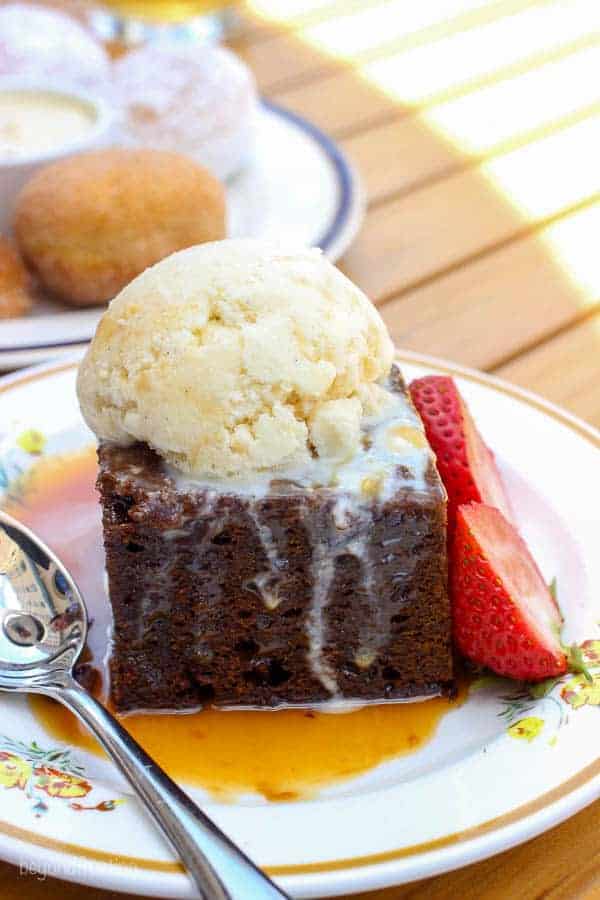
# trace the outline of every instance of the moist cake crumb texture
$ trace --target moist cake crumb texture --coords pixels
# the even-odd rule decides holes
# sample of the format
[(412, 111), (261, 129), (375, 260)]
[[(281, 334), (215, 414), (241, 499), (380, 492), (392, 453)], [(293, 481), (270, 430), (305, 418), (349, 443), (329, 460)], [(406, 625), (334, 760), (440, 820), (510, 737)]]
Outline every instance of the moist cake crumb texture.
[(352, 460), (327, 467), (318, 462), (299, 471), (279, 472), (274, 480), (250, 483), (184, 482), (143, 442), (124, 447), (101, 442), (99, 479), (114, 630), (110, 688), (117, 709), (189, 709), (208, 703), (223, 706), (272, 706), (342, 700), (416, 699), (453, 690), (446, 550), (446, 497), (418, 418), (409, 401), (399, 372), (395, 368), (386, 387), (391, 400), (381, 417), (362, 422), (362, 448)]

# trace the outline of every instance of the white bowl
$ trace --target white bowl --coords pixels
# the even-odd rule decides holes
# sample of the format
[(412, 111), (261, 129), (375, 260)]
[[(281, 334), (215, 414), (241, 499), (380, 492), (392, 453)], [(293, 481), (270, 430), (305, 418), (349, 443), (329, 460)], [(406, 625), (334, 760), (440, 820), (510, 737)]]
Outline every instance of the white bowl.
[(16, 197), (23, 186), (35, 172), (47, 164), (67, 156), (107, 145), (111, 142), (115, 120), (114, 111), (105, 101), (82, 90), (71, 88), (50, 86), (9, 78), (1, 78), (0, 83), (0, 94), (5, 92), (29, 94), (35, 92), (68, 98), (88, 107), (93, 115), (94, 121), (92, 125), (83, 135), (41, 152), (10, 158), (0, 156), (0, 232), (5, 234), (10, 232)]

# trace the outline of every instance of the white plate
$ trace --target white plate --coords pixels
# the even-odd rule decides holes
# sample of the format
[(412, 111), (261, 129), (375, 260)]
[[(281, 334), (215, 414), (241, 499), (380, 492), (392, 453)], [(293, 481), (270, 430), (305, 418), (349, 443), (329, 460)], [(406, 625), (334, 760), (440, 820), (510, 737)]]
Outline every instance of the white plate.
[[(246, 796), (242, 802), (222, 804), (207, 800), (200, 789), (189, 788), (220, 826), (295, 897), (318, 897), (374, 889), (432, 875), (479, 860), (526, 840), (567, 818), (599, 796), (598, 709), (586, 703), (583, 676), (568, 676), (545, 698), (531, 701), (532, 710), (510, 705), (497, 685), (470, 694), (464, 705), (446, 714), (432, 740), (413, 754), (391, 760), (361, 776), (330, 786), (310, 801), (271, 804), (259, 797)], [(599, 639), (600, 557), (598, 553), (600, 433), (530, 394), (480, 374), (421, 357), (401, 353), (401, 364), (408, 378), (427, 372), (453, 372), (486, 439), (496, 451), (521, 528), (547, 579), (556, 577), (566, 622), (566, 640)], [(35, 818), (36, 790), (7, 789), (2, 751), (11, 750), (5, 737), (0, 742), (0, 855), (8, 861), (65, 878), (106, 888), (164, 897), (192, 897), (190, 885), (132, 797), (108, 813), (75, 813), (62, 797), (46, 798), (47, 813)], [(80, 421), (74, 390), (74, 362), (63, 363), (14, 376), (0, 385), (0, 420), (7, 432), (1, 445), (4, 470), (29, 462), (23, 450), (15, 450), (17, 436), (26, 428), (37, 427), (48, 436), (47, 453), (90, 441)], [(0, 734), (29, 745), (33, 739), (45, 750), (56, 749), (23, 698), (0, 696)], [(128, 796), (123, 784), (109, 762), (80, 750), (71, 751), (94, 788), (87, 803)], [(509, 733), (506, 726), (534, 717), (542, 731), (531, 741), (516, 738), (523, 725)], [(595, 695), (587, 699), (600, 701), (600, 664), (597, 659)]]
[[(320, 247), (332, 262), (340, 257), (356, 235), (364, 214), (363, 193), (357, 176), (337, 145), (319, 129), (299, 116), (264, 100), (259, 113), (256, 147), (252, 162), (227, 184), (228, 232), (233, 237), (244, 236), (279, 240), (293, 244)], [(36, 305), (30, 316), (0, 321), (0, 370), (7, 370), (37, 363), (71, 353), (91, 338), (104, 307), (79, 310), (44, 301)]]

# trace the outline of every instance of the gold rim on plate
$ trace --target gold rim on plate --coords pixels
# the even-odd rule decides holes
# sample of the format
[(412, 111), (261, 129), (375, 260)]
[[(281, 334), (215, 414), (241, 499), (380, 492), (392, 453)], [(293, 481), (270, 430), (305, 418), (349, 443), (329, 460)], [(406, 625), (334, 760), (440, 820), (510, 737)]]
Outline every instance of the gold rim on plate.
[[(356, 869), (390, 862), (467, 842), (520, 821), (542, 810), (587, 784), (600, 773), (600, 759), (556, 787), (509, 812), (463, 831), (445, 835), (430, 841), (369, 855), (325, 861), (262, 867), (269, 875), (278, 876), (323, 874), (336, 871)], [(568, 413), (532, 393), (486, 374), (455, 364), (440, 362), (434, 358), (409, 352), (397, 351), (396, 357), (399, 362), (411, 363), (446, 374), (456, 375), (466, 380), (480, 384), (509, 396), (542, 412), (578, 434), (596, 447), (600, 449), (600, 432)], [(0, 833), (33, 845), (108, 864), (127, 866), (145, 870), (179, 874), (185, 871), (179, 863), (111, 853), (47, 837), (0, 820)], [(78, 362), (71, 361), (48, 366), (44, 369), (10, 377), (0, 388), (1, 393), (76, 367)]]

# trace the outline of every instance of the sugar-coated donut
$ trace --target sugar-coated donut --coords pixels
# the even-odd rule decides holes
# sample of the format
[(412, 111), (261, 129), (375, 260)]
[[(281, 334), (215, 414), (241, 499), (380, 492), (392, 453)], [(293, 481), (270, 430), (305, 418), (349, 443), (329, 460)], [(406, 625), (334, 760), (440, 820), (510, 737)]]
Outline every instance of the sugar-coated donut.
[(225, 198), (222, 186), (211, 174), (186, 156), (159, 150), (108, 149), (70, 157), (43, 168), (25, 185), (16, 201), (14, 229), (22, 254), (47, 290), (74, 305), (85, 306), (107, 301), (144, 269), (177, 250), (225, 237)]
[(123, 122), (120, 140), (124, 146), (146, 146), (186, 153), (222, 180), (236, 173), (252, 153), (255, 134), (258, 103), (256, 86), (250, 69), (229, 50), (223, 48), (157, 40), (124, 55), (114, 63), (114, 94), (123, 111)]
[(0, 5), (0, 77), (16, 78), (51, 87), (76, 87), (104, 95), (110, 93), (111, 71), (109, 56), (103, 46), (80, 22), (58, 10), (35, 4), (17, 2)]

